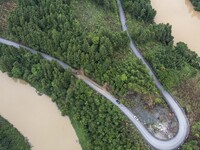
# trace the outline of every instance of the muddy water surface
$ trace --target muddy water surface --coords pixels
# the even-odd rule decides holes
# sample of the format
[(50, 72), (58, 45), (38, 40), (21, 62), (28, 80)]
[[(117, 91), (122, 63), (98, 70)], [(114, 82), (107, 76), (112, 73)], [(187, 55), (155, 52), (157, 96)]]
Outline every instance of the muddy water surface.
[(199, 56), (200, 56), (200, 12), (198, 12), (194, 11), (192, 4), (187, 0), (151, 0), (152, 6), (157, 12), (157, 14), (155, 18), (155, 22), (158, 23), (168, 23), (172, 25), (172, 33), (174, 37), (174, 41), (177, 42), (182, 41), (186, 43), (191, 50), (196, 51)]
[(33, 147), (32, 150), (82, 150), (78, 142), (78, 139), (68, 117), (62, 117), (60, 112), (56, 106), (49, 97), (45, 96), (40, 96), (34, 91), (36, 90), (24, 82), (20, 80), (14, 80), (10, 78), (4, 73), (0, 72), (0, 114), (16, 127), (24, 136), (28, 138), (30, 142)]

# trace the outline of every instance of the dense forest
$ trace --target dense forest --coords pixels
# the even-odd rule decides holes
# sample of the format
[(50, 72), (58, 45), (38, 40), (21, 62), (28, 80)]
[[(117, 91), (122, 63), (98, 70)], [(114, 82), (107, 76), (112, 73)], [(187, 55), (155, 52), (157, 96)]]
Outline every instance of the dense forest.
[(7, 72), (9, 76), (22, 79), (28, 82), (38, 90), (42, 93), (49, 95), (52, 99), (57, 104), (63, 115), (67, 115), (69, 116), (76, 131), (83, 149), (84, 150), (111, 150), (116, 149), (120, 150), (141, 149), (149, 149), (149, 147), (143, 142), (141, 137), (138, 135), (137, 131), (129, 121), (122, 113), (119, 109), (104, 98), (89, 88), (86, 84), (79, 80), (76, 80), (69, 71), (63, 69), (55, 62), (50, 62), (46, 60), (42, 59), (41, 55), (34, 55), (27, 51), (22, 49), (18, 49), (8, 46), (0, 45), (0, 70)]
[[(111, 91), (120, 97), (131, 90), (141, 95), (153, 95), (150, 97), (160, 97), (156, 88), (146, 69), (138, 59), (128, 52), (128, 39), (125, 33), (121, 32), (118, 17), (116, 3), (115, 1), (109, 2), (114, 4), (114, 7), (105, 12), (103, 2), (99, 7), (98, 2), (90, 1), (82, 2), (82, 5), (78, 5), (77, 1), (66, 1), (62, 0), (44, 1), (37, 2), (35, 1), (24, 1), (18, 0), (17, 8), (9, 17), (5, 36), (20, 42), (41, 51), (49, 54), (62, 60), (77, 69), (83, 69), (85, 74), (89, 76), (99, 83), (107, 85), (107, 89)], [(70, 98), (71, 102), (67, 102), (67, 92), (72, 78), (70, 73), (61, 69), (55, 62), (51, 65), (46, 61), (41, 59), (40, 55), (32, 56), (27, 53), (3, 46), (1, 48), (0, 69), (7, 72), (12, 77), (24, 79), (37, 89), (37, 90), (50, 96), (54, 102), (56, 102), (63, 115), (66, 115), (67, 110), (69, 109), (68, 105), (74, 105), (72, 109), (76, 110), (83, 106), (83, 102), (78, 103), (74, 101), (80, 98), (87, 104), (83, 110), (78, 114), (68, 113), (78, 134), (83, 149), (99, 149), (106, 146), (112, 149), (148, 149), (133, 127), (125, 117), (118, 110), (111, 112), (116, 108), (100, 97), (93, 95), (94, 99), (100, 100), (106, 102), (99, 104), (89, 103), (90, 99), (86, 99), (88, 92), (75, 96), (77, 97)], [(91, 115), (96, 112), (89, 111), (92, 107), (96, 110), (101, 109), (99, 121), (104, 122), (104, 124), (92, 123), (93, 120), (97, 120), (96, 116), (88, 116), (88, 112)], [(78, 15), (80, 10), (85, 8), (86, 6), (98, 11), (92, 14), (94, 18), (85, 18), (88, 12), (82, 13)], [(81, 125), (75, 115), (81, 115), (84, 121)], [(117, 120), (110, 124), (112, 114)], [(90, 28), (86, 28), (84, 24), (90, 24)], [(99, 21), (98, 24), (94, 21), (97, 17)], [(99, 130), (94, 130), (98, 124)], [(111, 128), (114, 130), (108, 135)], [(73, 90), (76, 86), (70, 86)], [(98, 139), (95, 142), (91, 139)]]
[[(173, 37), (171, 34), (171, 26), (168, 24), (155, 24), (153, 20), (154, 18), (150, 17), (149, 14), (154, 14), (155, 10), (151, 7), (150, 0), (142, 0), (141, 2), (138, 0), (123, 0), (122, 3), (126, 13), (128, 20), (127, 24), (132, 37), (146, 59), (149, 62), (159, 79), (167, 89), (173, 93), (188, 113), (189, 120), (192, 126), (192, 132), (191, 132), (187, 143), (183, 147), (184, 150), (200, 149), (200, 139), (198, 134), (200, 127), (199, 125), (200, 121), (200, 112), (197, 110), (200, 106), (200, 67), (200, 58), (195, 52), (190, 50), (184, 42), (180, 42), (173, 46)], [(130, 8), (138, 7), (140, 3), (147, 12), (143, 13), (141, 9), (136, 11)], [(137, 17), (142, 15), (143, 14), (143, 17)]]
[(20, 132), (16, 129), (6, 120), (0, 116), (0, 150), (30, 150), (30, 145), (26, 138), (22, 136)]
[[(77, 69), (83, 70), (85, 74), (100, 84), (106, 86), (107, 90), (111, 92), (115, 95), (128, 106), (133, 102), (126, 100), (126, 94), (132, 92), (143, 97), (146, 104), (153, 101), (153, 105), (160, 104), (162, 101), (161, 97), (146, 69), (138, 59), (133, 55), (129, 49), (128, 37), (120, 28), (117, 4), (115, 0), (88, 0), (84, 1), (76, 0), (53, 0), (39, 1), (31, 0), (27, 1), (21, 0), (17, 0), (17, 7), (15, 11), (9, 15), (7, 23), (7, 30), (3, 32), (6, 37), (51, 55), (63, 61)], [(23, 79), (27, 81), (39, 91), (48, 95), (55, 101), (63, 114), (69, 116), (78, 134), (83, 149), (106, 149), (105, 145), (111, 149), (148, 149), (129, 122), (118, 110), (103, 98), (88, 88), (85, 84), (80, 81), (76, 81), (70, 72), (64, 70), (55, 62), (50, 63), (42, 59), (40, 55), (33, 55), (23, 50), (18, 50), (4, 46), (0, 46), (0, 70), (6, 71), (11, 76)], [(174, 47), (171, 32), (171, 26), (168, 24), (155, 24), (154, 19), (156, 12), (152, 7), (149, 0), (123, 0), (123, 4), (128, 20), (127, 24), (131, 34), (136, 44), (150, 64), (160, 80), (168, 90), (175, 91), (175, 95), (179, 97), (181, 102), (188, 110), (188, 106), (197, 108), (200, 107), (199, 99), (198, 95), (199, 87), (195, 87), (196, 93), (185, 96), (184, 88), (182, 88), (184, 82), (191, 86), (192, 81), (198, 83), (199, 67), (200, 60), (196, 53), (189, 50), (186, 44), (180, 42)], [(199, 130), (199, 114), (198, 109), (188, 111), (189, 115), (193, 117), (192, 124), (193, 131), (187, 144), (182, 147), (186, 150), (191, 144), (194, 148), (198, 145), (199, 135), (195, 132)], [(181, 99), (188, 97), (185, 101)]]
[(191, 2), (194, 6), (196, 11), (200, 11), (200, 0), (190, 0)]
[[(44, 52), (60, 59), (76, 69), (83, 69), (85, 74), (101, 85), (107, 85), (107, 89), (120, 97), (125, 97), (126, 93), (130, 91), (140, 95), (151, 95), (152, 99), (160, 99), (160, 95), (155, 86), (152, 79), (148, 74), (147, 70), (138, 59), (131, 54), (128, 47), (128, 38), (126, 33), (122, 32), (119, 25), (119, 20), (117, 12), (118, 7), (113, 7), (116, 10), (107, 10), (107, 12), (100, 10), (103, 7), (104, 3), (98, 6), (98, 1), (89, 2), (91, 1), (82, 2), (81, 7), (78, 1), (72, 0), (67, 2), (63, 0), (43, 1), (37, 3), (34, 1), (23, 1), (19, 0), (18, 3), (19, 7), (9, 16), (8, 31), (9, 37), (16, 41), (21, 42), (37, 50)], [(90, 7), (91, 7), (101, 13), (93, 13), (93, 19), (88, 18), (87, 14), (91, 11)], [(97, 26), (95, 18), (100, 16), (102, 19), (99, 21), (102, 26)], [(111, 17), (110, 24), (106, 23), (111, 13)], [(80, 13), (79, 9), (85, 10), (87, 12)], [(108, 3), (114, 3), (116, 6), (116, 2), (112, 1)], [(89, 24), (90, 29), (84, 25)], [(159, 101), (153, 101), (154, 104)], [(145, 100), (148, 104), (148, 99)], [(129, 100), (127, 103), (131, 103)]]

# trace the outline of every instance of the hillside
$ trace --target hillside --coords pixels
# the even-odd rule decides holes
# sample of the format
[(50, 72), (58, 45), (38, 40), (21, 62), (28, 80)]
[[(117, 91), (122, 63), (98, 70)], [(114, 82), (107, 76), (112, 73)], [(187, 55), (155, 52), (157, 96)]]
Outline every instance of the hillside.
[[(133, 55), (129, 47), (129, 40), (126, 33), (121, 31), (117, 4), (115, 0), (107, 1), (93, 0), (78, 1), (80, 0), (64, 0), (30, 1), (17, 0), (17, 8), (9, 15), (6, 27), (8, 28), (1, 34), (8, 38), (55, 57), (63, 61), (78, 70), (79, 70), (99, 84), (103, 86), (110, 92), (120, 99), (118, 100), (133, 111), (140, 105), (139, 118), (144, 124), (150, 125), (156, 122), (146, 122), (143, 112), (151, 113), (155, 111), (157, 107), (169, 114), (171, 114), (161, 95), (157, 89), (145, 66)], [(83, 149), (137, 149), (147, 149), (149, 148), (140, 137), (135, 129), (119, 110), (89, 88), (83, 83), (73, 78), (69, 71), (65, 71), (54, 62), (50, 64), (38, 55), (35, 56), (23, 50), (18, 50), (4, 46), (0, 46), (0, 69), (7, 72), (12, 76), (26, 80), (38, 90), (50, 96), (54, 102), (56, 102), (63, 115), (69, 115), (78, 135)], [(123, 4), (128, 20), (127, 24), (134, 40), (144, 56), (149, 62), (159, 79), (167, 89), (174, 93), (174, 94), (187, 112), (195, 132), (190, 135), (189, 144), (193, 142), (196, 147), (199, 137), (195, 135), (198, 129), (199, 115), (198, 109), (191, 109), (199, 107), (199, 93), (200, 89), (199, 80), (199, 57), (188, 49), (186, 44), (180, 42), (174, 47), (171, 32), (171, 26), (162, 24), (156, 25), (153, 20), (156, 13), (152, 8), (149, 0), (124, 0)], [(175, 116), (172, 121), (176, 122)], [(164, 118), (165, 121), (170, 118)]]
[[(200, 106), (200, 77), (200, 58), (195, 52), (190, 50), (185, 43), (181, 42), (177, 43), (174, 47), (173, 42), (173, 37), (171, 34), (171, 29), (172, 27), (168, 24), (155, 24), (154, 21), (155, 14), (155, 10), (151, 7), (150, 0), (124, 0), (123, 4), (128, 20), (127, 24), (132, 37), (134, 40), (137, 46), (141, 51), (143, 55), (148, 61), (152, 67), (159, 79), (168, 90), (171, 91), (176, 98), (185, 110), (189, 119), (190, 123), (192, 127), (188, 141), (183, 147), (183, 149), (199, 149), (200, 145), (199, 140), (200, 142), (198, 131), (199, 131), (200, 113), (198, 109)], [(146, 11), (144, 14), (142, 7), (145, 6)]]

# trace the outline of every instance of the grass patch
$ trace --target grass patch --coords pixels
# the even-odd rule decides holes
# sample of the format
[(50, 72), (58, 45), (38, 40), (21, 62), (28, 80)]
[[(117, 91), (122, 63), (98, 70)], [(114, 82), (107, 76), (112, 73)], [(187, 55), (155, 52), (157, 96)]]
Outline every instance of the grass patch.
[(119, 21), (119, 17), (117, 12), (115, 13), (102, 9), (102, 7), (98, 6), (97, 6), (93, 3), (89, 1), (75, 1), (73, 6), (76, 13), (75, 14), (82, 26), (86, 30), (91, 32), (101, 28), (101, 27), (105, 27), (110, 30), (115, 31), (121, 31), (121, 26)]
[(16, 8), (16, 4), (15, 0), (0, 0), (0, 34), (3, 30), (4, 32), (7, 26), (7, 18), (10, 12), (14, 10)]
[(178, 98), (179, 96), (179, 101), (181, 104), (186, 110), (189, 117), (190, 122), (192, 125), (196, 122), (200, 120), (200, 110), (199, 112), (200, 104), (200, 73), (199, 73), (194, 77), (183, 81), (181, 85), (178, 86), (176, 91), (175, 94)]

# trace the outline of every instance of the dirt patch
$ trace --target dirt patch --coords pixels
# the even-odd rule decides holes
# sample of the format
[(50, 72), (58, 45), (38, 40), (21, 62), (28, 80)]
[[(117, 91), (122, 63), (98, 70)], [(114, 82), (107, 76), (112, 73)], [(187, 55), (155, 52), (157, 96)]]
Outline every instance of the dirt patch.
[(176, 96), (180, 98), (179, 100), (182, 106), (184, 106), (184, 108), (188, 116), (190, 123), (192, 124), (197, 121), (200, 120), (200, 110), (199, 112), (200, 104), (200, 74), (195, 77), (195, 78), (184, 81), (178, 88), (177, 86)]
[(0, 18), (0, 26), (2, 31), (6, 31), (5, 30), (7, 26), (7, 18), (10, 12), (12, 12), (17, 6), (15, 1), (11, 0), (6, 0), (8, 1), (1, 2), (0, 5), (0, 15), (1, 13)]
[[(129, 93), (126, 98), (127, 99), (132, 102), (132, 105), (128, 104), (127, 106), (129, 106), (129, 110), (133, 112), (143, 124), (149, 131), (150, 133), (159, 139), (165, 140), (173, 138), (176, 134), (178, 130), (178, 123), (176, 118), (173, 113), (167, 105), (157, 104), (152, 105), (152, 107), (149, 106), (149, 103), (146, 102), (142, 99), (144, 98), (148, 98), (145, 96), (141, 96), (135, 93), (129, 94), (131, 93)], [(151, 98), (147, 100), (151, 100), (153, 98)]]
[(76, 13), (75, 13), (77, 18), (85, 30), (90, 31), (88, 32), (93, 32), (103, 26), (103, 27), (107, 28), (112, 31), (120, 31), (121, 29), (121, 27), (119, 21), (118, 21), (119, 19), (117, 15), (110, 12), (111, 11), (106, 11), (101, 8), (100, 8), (92, 2), (88, 1), (75, 1), (74, 4)]

